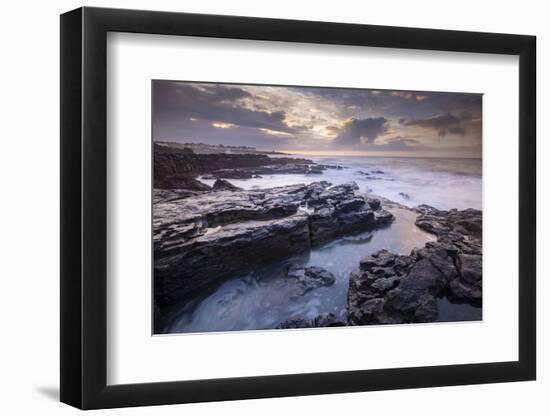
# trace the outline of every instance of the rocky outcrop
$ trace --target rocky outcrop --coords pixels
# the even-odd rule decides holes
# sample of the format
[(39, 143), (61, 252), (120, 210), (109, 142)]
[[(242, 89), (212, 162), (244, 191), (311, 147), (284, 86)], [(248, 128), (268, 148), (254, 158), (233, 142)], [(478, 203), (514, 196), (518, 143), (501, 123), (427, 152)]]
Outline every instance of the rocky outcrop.
[(480, 306), (482, 297), (482, 217), (480, 211), (471, 209), (461, 211), (455, 210), (443, 211), (427, 206), (421, 206), (416, 209), (419, 213), (416, 223), (417, 226), (437, 236), (437, 242), (428, 242), (424, 248), (412, 251), (410, 255), (399, 255), (383, 250), (373, 254), (363, 260), (356, 271), (351, 274), (348, 292), (348, 321), (350, 325), (425, 322), (435, 321), (438, 317), (437, 297), (445, 296), (457, 302), (467, 302)]
[(159, 185), (159, 188), (166, 189), (182, 189), (194, 191), (208, 191), (212, 188), (191, 176), (184, 174), (176, 174), (167, 176), (160, 182), (155, 180), (155, 186)]
[(222, 190), (229, 191), (238, 191), (242, 190), (241, 188), (234, 185), (228, 181), (226, 180), (220, 179), (216, 179), (215, 183), (213, 184), (212, 189), (216, 191)]
[(229, 168), (216, 170), (211, 171), (210, 176), (214, 178), (239, 179), (248, 179), (262, 176), (263, 175), (286, 174), (302, 174), (309, 175), (322, 174), (327, 167), (323, 165), (315, 164), (312, 161), (288, 158), (271, 158), (270, 163), (262, 166), (254, 167)]
[(155, 143), (154, 150), (154, 188), (161, 189), (182, 189), (203, 191), (210, 188), (195, 179), (198, 175), (208, 174), (213, 178), (238, 179), (245, 179), (264, 174), (321, 174), (328, 166), (319, 165), (308, 159), (284, 157), (270, 157), (264, 154), (256, 154), (252, 153), (240, 154), (231, 153), (199, 154), (194, 153), (192, 149), (172, 146), (162, 146)]
[[(482, 212), (474, 209), (460, 211), (456, 210), (444, 211), (438, 210), (423, 204), (416, 209), (420, 214), (416, 222), (417, 226), (437, 236), (439, 245), (449, 254), (458, 273), (454, 275), (446, 274), (449, 282), (449, 296), (453, 299), (470, 301), (474, 303), (481, 303), (482, 293)], [(441, 263), (440, 268), (445, 267)]]
[(322, 314), (312, 319), (306, 319), (299, 316), (288, 319), (281, 323), (275, 328), (279, 329), (289, 329), (308, 328), (331, 327), (337, 327), (346, 326), (346, 322), (342, 320), (337, 318), (334, 314), (331, 313), (327, 314)]
[(171, 228), (173, 232), (164, 242), (155, 241), (155, 294), (161, 306), (171, 299), (185, 299), (195, 292), (214, 284), (220, 283), (223, 279), (249, 268), (259, 267), (264, 264), (296, 255), (309, 250), (310, 246), (307, 221), (307, 216), (302, 214), (268, 220), (253, 220), (210, 227), (184, 225)]
[(287, 278), (295, 279), (302, 290), (301, 296), (312, 290), (324, 286), (332, 286), (335, 282), (335, 278), (333, 274), (323, 268), (316, 266), (303, 267), (294, 265), (290, 267), (287, 272)]
[[(381, 207), (380, 201), (359, 195), (355, 183), (333, 186), (326, 182), (317, 182), (307, 185), (302, 184), (262, 190), (244, 191), (213, 191), (181, 196), (182, 191), (155, 190), (153, 220), (155, 292), (157, 304), (161, 307), (176, 299), (186, 299), (196, 292), (220, 283), (227, 278), (252, 269), (308, 251), (312, 247), (342, 236), (379, 227), (392, 221), (393, 216)], [(316, 280), (326, 286), (330, 279), (324, 272), (310, 269), (303, 271), (305, 287), (312, 286)]]
[(327, 242), (337, 237), (347, 234), (351, 234), (359, 230), (365, 230), (374, 225), (379, 226), (390, 223), (393, 219), (392, 214), (382, 208), (378, 199), (364, 197), (357, 194), (358, 186), (354, 183), (332, 186), (324, 181), (311, 187), (306, 197), (306, 209), (311, 210), (309, 221), (312, 245), (318, 245)]

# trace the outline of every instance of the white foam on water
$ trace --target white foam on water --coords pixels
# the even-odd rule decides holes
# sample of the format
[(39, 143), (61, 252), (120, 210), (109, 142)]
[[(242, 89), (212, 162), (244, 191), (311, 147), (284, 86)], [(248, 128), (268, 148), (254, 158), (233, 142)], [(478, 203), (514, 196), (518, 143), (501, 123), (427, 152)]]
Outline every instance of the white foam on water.
[[(309, 158), (320, 164), (333, 165), (341, 165), (343, 169), (326, 169), (323, 174), (288, 174), (266, 175), (259, 178), (229, 180), (232, 184), (245, 189), (257, 189), (303, 183), (307, 184), (317, 181), (327, 181), (335, 185), (355, 181), (363, 192), (371, 192), (410, 207), (425, 204), (441, 209), (451, 209), (482, 208), (482, 164), (480, 159), (422, 158), (374, 157), (313, 157), (302, 154), (300, 157)], [(199, 179), (204, 183), (212, 185), (215, 181)]]

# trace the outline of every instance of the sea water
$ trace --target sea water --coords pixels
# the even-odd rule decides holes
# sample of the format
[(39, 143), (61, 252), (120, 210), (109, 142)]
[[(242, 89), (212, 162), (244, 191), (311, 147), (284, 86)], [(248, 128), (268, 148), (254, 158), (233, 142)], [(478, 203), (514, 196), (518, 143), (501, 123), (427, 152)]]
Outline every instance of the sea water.
[[(461, 209), (471, 208), (482, 209), (482, 159), (434, 158), (360, 157), (314, 157), (303, 155), (298, 157), (308, 158), (319, 164), (339, 166), (343, 169), (328, 169), (322, 174), (305, 175), (301, 174), (267, 175), (257, 178), (242, 180), (234, 179), (228, 180), (233, 184), (245, 189), (267, 188), (291, 184), (308, 183), (322, 180), (337, 184), (354, 181), (359, 185), (361, 191), (373, 193), (410, 207), (427, 204), (439, 209), (447, 210), (453, 208)], [(212, 186), (214, 180), (200, 180)]]

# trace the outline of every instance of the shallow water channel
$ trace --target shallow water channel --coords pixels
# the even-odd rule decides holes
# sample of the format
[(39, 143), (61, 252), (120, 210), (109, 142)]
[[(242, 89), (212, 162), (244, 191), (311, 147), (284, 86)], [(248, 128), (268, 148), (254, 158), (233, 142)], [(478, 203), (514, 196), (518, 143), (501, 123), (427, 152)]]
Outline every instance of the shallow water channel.
[[(211, 293), (175, 309), (169, 324), (165, 331), (169, 333), (184, 333), (260, 329), (272, 329), (288, 318), (299, 316), (306, 318), (312, 318), (322, 313), (332, 313), (341, 318), (345, 318), (345, 313), (349, 275), (364, 257), (381, 249), (386, 249), (394, 253), (407, 254), (415, 247), (420, 248), (435, 237), (419, 229), (414, 223), (416, 216), (414, 212), (401, 208), (393, 208), (392, 211), (396, 218), (390, 226), (370, 232), (342, 238), (313, 250), (309, 254), (272, 265), (226, 281)], [(331, 286), (314, 289), (302, 295), (302, 290), (294, 280), (284, 277), (289, 264), (308, 266), (317, 265), (335, 274), (336, 282)], [(439, 304), (441, 321), (479, 319), (480, 309), (464, 304), (460, 305), (452, 304), (447, 299), (440, 299)]]

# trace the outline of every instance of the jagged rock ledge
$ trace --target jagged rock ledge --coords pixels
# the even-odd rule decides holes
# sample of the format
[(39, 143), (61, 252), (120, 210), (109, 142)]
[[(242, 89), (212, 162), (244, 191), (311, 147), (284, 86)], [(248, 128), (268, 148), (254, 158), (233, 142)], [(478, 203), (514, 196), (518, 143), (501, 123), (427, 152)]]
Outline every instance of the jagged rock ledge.
[(482, 213), (478, 210), (470, 209), (461, 211), (455, 210), (444, 211), (424, 205), (415, 208), (419, 215), (416, 221), (417, 226), (437, 236), (437, 241), (427, 243), (424, 248), (413, 250), (410, 255), (397, 255), (384, 250), (379, 251), (365, 258), (351, 275), (348, 292), (348, 325), (379, 324), (389, 324), (436, 321), (438, 317), (438, 308), (437, 297), (445, 296), (457, 302), (467, 302), (477, 306), (481, 306), (482, 294)]
[[(205, 192), (196, 192), (185, 190), (154, 190), (153, 228), (154, 248), (155, 304), (158, 309), (177, 300), (189, 299), (196, 292), (217, 284), (228, 278), (275, 261), (287, 259), (342, 236), (380, 227), (391, 222), (394, 216), (382, 207), (379, 200), (358, 194), (355, 182), (335, 186), (323, 181), (305, 185), (301, 184), (261, 190), (227, 190), (228, 184), (220, 184), (220, 190)], [(294, 275), (303, 273), (306, 279), (311, 271), (293, 271)]]

